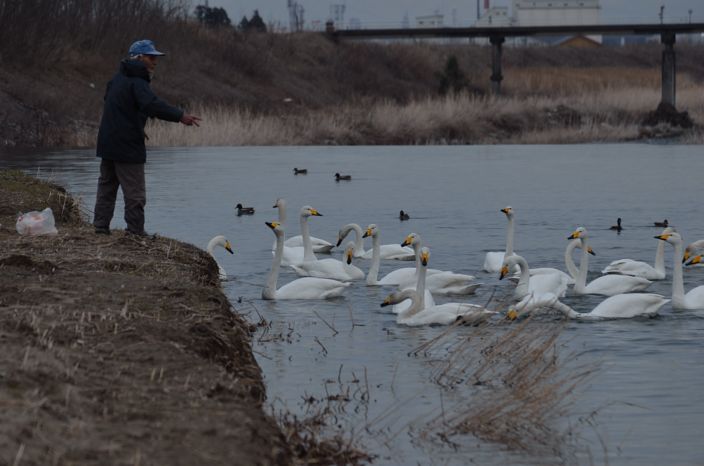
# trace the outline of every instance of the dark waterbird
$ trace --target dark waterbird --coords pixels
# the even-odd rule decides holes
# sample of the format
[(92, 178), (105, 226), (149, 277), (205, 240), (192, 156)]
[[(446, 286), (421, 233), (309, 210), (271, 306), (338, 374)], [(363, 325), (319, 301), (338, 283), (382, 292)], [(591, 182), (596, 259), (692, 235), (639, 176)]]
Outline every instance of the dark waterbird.
[(654, 226), (657, 227), (661, 227), (665, 228), (669, 226), (669, 223), (667, 219), (665, 219), (665, 220), (661, 222), (657, 221), (654, 222)]
[(340, 175), (339, 173), (335, 173), (335, 179), (336, 181), (347, 180), (351, 180), (351, 176), (349, 175)]
[(252, 207), (245, 207), (240, 203), (238, 203), (235, 208), (237, 209), (237, 214), (238, 216), (247, 215), (252, 215), (255, 213), (255, 209)]
[(402, 221), (409, 220), (410, 217), (408, 213), (407, 213), (402, 210), (401, 210), (399, 215), (399, 219)]
[(305, 174), (307, 174), (307, 169), (302, 169), (296, 168), (294, 167), (293, 169), (294, 175)]
[(623, 230), (622, 226), (621, 225), (622, 219), (619, 217), (617, 220), (617, 224), (610, 227), (610, 230), (614, 230), (619, 232)]

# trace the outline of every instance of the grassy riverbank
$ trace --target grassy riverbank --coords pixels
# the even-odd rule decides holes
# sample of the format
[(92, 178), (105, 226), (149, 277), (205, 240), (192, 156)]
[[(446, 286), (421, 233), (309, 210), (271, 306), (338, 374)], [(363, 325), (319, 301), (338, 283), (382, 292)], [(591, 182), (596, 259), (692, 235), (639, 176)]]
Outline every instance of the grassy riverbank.
[[(263, 411), (266, 394), (260, 369), (253, 356), (250, 343), (251, 326), (234, 311), (219, 286), (217, 265), (208, 254), (196, 247), (164, 237), (138, 239), (114, 230), (111, 236), (95, 235), (91, 226), (82, 221), (78, 205), (60, 187), (35, 180), (17, 171), (0, 171), (0, 337), (0, 464), (159, 464), (182, 465), (205, 464), (277, 465), (309, 463), (332, 464), (342, 460), (353, 465), (362, 455), (336, 441), (320, 441), (299, 422), (277, 421)], [(16, 213), (48, 207), (53, 209), (59, 232), (56, 236), (22, 237), (15, 231)]]
[[(196, 24), (180, 2), (140, 2), (134, 11), (127, 11), (115, 0), (92, 0), (64, 5), (64, 0), (43, 0), (58, 11), (37, 21), (33, 8), (0, 9), (0, 149), (23, 147), (94, 147), (105, 85), (134, 38), (149, 37), (168, 53), (159, 64), (153, 87), (162, 98), (205, 117), (202, 128), (156, 125), (149, 127), (150, 144), (163, 146), (265, 144), (308, 144), (551, 143), (599, 141), (627, 141), (640, 138), (668, 137), (687, 144), (704, 142), (704, 64), (700, 59), (703, 47), (677, 43), (678, 111), (688, 111), (695, 125), (693, 129), (643, 127), (646, 114), (656, 108), (660, 100), (660, 43), (629, 47), (606, 47), (580, 50), (556, 47), (504, 47), (502, 98), (489, 97), (491, 48), (475, 44), (379, 43), (332, 42), (320, 33), (280, 34), (242, 34), (231, 29), (211, 30)], [(462, 89), (450, 98), (439, 94), (440, 82), (449, 58), (454, 56), (464, 77)]]

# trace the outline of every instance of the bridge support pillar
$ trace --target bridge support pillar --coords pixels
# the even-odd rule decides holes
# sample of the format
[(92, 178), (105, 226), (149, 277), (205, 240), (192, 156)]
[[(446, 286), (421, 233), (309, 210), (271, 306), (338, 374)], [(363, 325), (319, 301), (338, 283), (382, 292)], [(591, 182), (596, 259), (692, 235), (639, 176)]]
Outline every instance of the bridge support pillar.
[(674, 46), (676, 39), (675, 33), (670, 31), (661, 33), (661, 41), (664, 46), (662, 54), (662, 79), (661, 83), (662, 89), (662, 94), (661, 103), (669, 104), (675, 107), (676, 101), (676, 60)]
[(505, 41), (504, 36), (490, 36), (490, 42), (492, 45), (492, 74), (490, 78), (491, 80), (491, 92), (495, 95), (499, 95), (501, 91), (501, 82), (503, 78), (501, 62), (502, 58), (502, 45)]

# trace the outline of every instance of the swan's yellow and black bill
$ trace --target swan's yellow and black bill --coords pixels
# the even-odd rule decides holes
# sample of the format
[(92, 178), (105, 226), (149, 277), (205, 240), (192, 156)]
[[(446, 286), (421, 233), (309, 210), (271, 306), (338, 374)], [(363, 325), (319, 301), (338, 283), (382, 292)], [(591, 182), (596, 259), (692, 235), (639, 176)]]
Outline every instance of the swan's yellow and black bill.
[(671, 235), (672, 234), (663, 234), (662, 235), (658, 235), (654, 236), (655, 239), (664, 240), (662, 241), (667, 241)]
[(338, 235), (338, 239), (336, 245), (336, 247), (339, 247), (343, 240), (343, 238)]
[(503, 265), (500, 272), (500, 276), (499, 278), (500, 280), (507, 276), (509, 273), (509, 268), (507, 265)]
[(348, 265), (352, 263), (353, 251), (353, 249), (348, 249), (345, 253), (345, 258), (346, 262)]
[(510, 207), (506, 207), (499, 210), (505, 214), (506, 214), (510, 213), (512, 210), (512, 208)]
[(569, 239), (576, 239), (580, 238), (581, 231), (574, 231), (571, 235), (566, 238)]
[(685, 250), (682, 261), (682, 263), (684, 263), (690, 258), (691, 254), (692, 253), (688, 250)]
[(391, 295), (390, 295), (385, 298), (385, 300), (381, 303), (380, 307), (385, 307), (393, 304)]
[(420, 254), (420, 259), (423, 266), (427, 266), (429, 259), (430, 254), (426, 251)]
[(694, 265), (702, 263), (702, 255), (698, 255), (696, 256), (695, 256), (685, 264), (688, 266)]
[(403, 247), (411, 245), (413, 238), (411, 235), (408, 235), (401, 244)]
[(506, 319), (512, 321), (517, 319), (518, 317), (518, 313), (515, 309), (511, 308), (512, 309), (509, 309), (506, 315)]
[(312, 216), (324, 216), (316, 209), (311, 209), (310, 211)]
[(595, 256), (596, 256), (596, 254), (592, 248), (590, 247), (589, 246), (587, 252), (592, 255)]
[(233, 250), (229, 241), (230, 240), (226, 240), (224, 247), (226, 250), (232, 254), (234, 254)]
[(280, 223), (278, 222), (265, 222), (266, 225), (273, 230), (274, 229), (280, 225)]
[(368, 238), (366, 237), (372, 236), (372, 230), (371, 228), (367, 228), (363, 235), (363, 238)]

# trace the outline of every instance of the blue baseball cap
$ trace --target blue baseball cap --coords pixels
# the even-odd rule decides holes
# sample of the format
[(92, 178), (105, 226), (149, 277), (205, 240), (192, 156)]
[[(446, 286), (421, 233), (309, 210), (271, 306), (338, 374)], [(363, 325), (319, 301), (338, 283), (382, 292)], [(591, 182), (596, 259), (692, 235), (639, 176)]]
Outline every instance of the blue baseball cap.
[(156, 50), (153, 41), (145, 39), (146, 40), (140, 40), (135, 42), (130, 46), (128, 54), (131, 56), (142, 55), (149, 55), (162, 56), (166, 54)]

